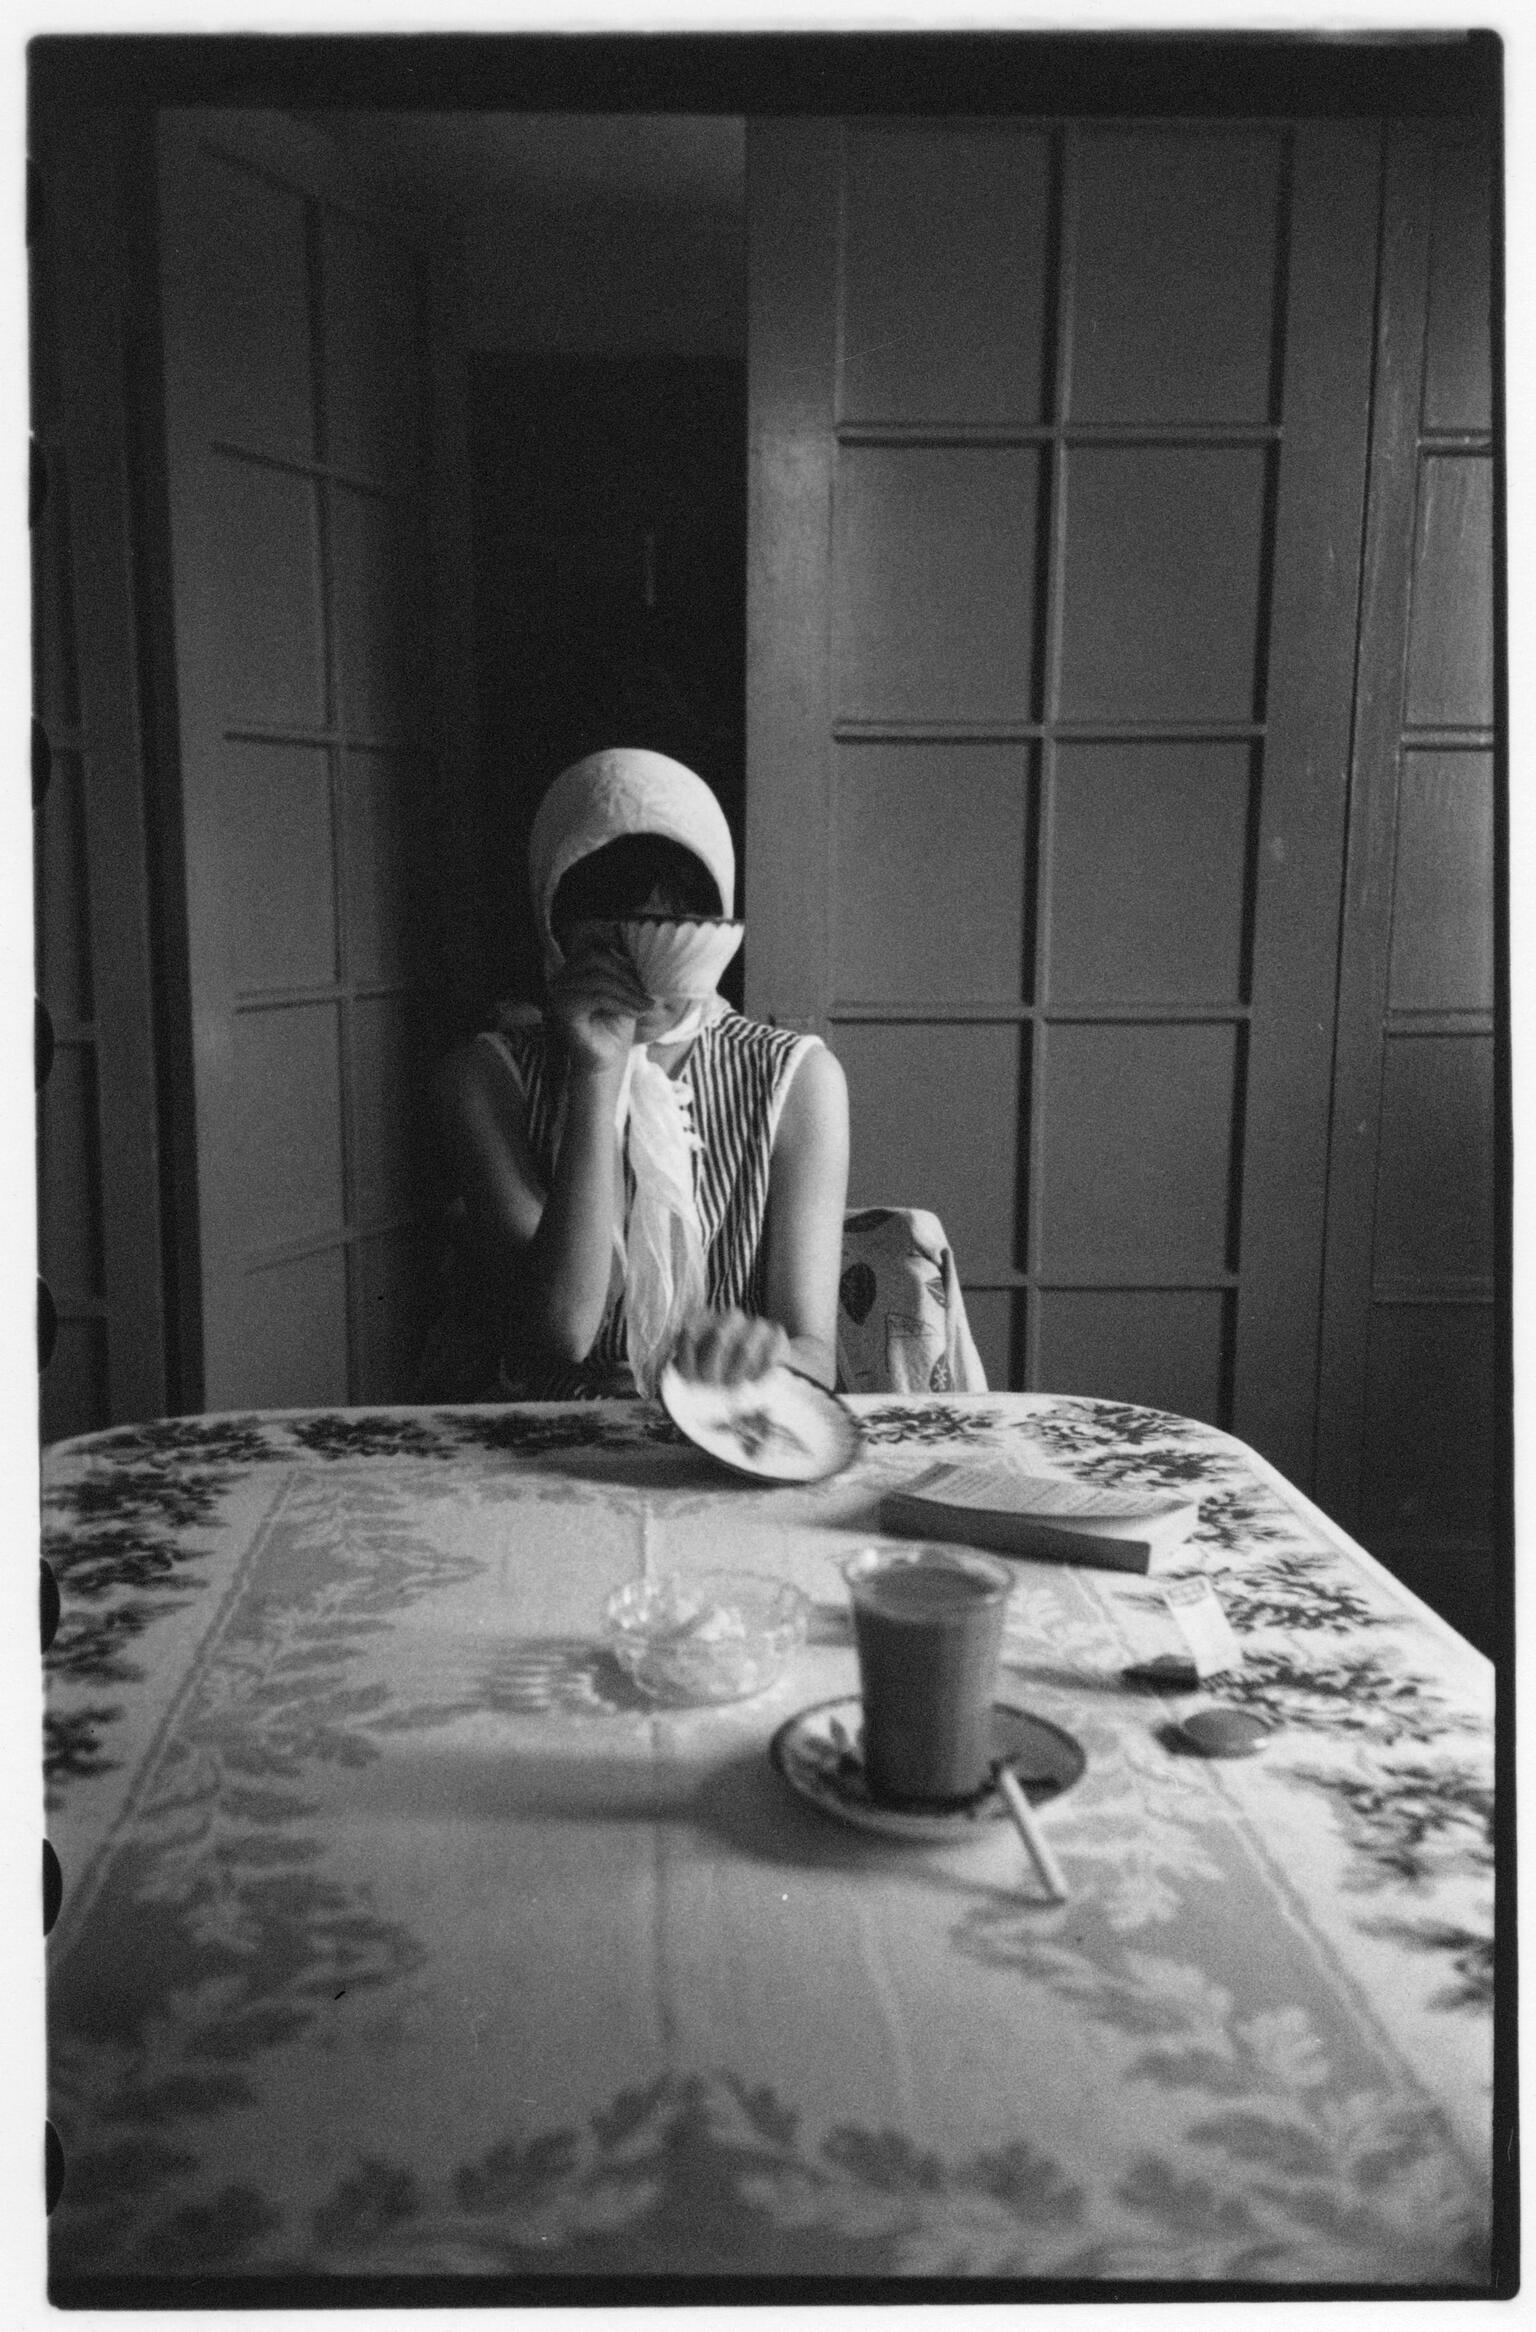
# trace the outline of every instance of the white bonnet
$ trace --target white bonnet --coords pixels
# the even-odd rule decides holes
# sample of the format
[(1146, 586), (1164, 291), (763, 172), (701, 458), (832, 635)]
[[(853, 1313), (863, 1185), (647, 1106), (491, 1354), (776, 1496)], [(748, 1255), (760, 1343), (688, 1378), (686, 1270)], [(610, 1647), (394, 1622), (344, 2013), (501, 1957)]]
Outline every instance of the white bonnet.
[(710, 870), (720, 890), (722, 912), (728, 917), (734, 913), (735, 857), (729, 827), (717, 799), (705, 782), (679, 762), (648, 749), (624, 748), (603, 750), (571, 765), (555, 778), (539, 805), (530, 835), (529, 862), (533, 909), (546, 960), (560, 961), (551, 926), (552, 902), (561, 879), (576, 862), (619, 838), (635, 835), (660, 835), (688, 849)]

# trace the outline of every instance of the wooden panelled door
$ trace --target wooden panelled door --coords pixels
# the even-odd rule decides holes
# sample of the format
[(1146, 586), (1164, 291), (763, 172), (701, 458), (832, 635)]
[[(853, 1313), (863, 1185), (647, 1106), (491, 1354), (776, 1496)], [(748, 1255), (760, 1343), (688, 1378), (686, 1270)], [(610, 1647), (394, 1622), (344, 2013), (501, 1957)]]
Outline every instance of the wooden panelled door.
[(1442, 1600), (1454, 1591), (1456, 1623), (1473, 1628), (1490, 1594), (1509, 1463), (1496, 1260), (1498, 1209), (1496, 1154), (1494, 447), (1490, 272), (1494, 175), (1488, 134), (1474, 122), (1394, 122), (1387, 143), (1382, 293), (1343, 943), (1317, 1486), (1325, 1505), (1416, 1587)]
[[(48, 1298), (43, 1304), (41, 1426), (45, 1442), (165, 1407), (158, 1182), (143, 813), (135, 746), (139, 712), (131, 626), (125, 619), (130, 438), (122, 391), (128, 294), (113, 222), (120, 149), (96, 119), (42, 111), (31, 123), (32, 410), (34, 477), (34, 880), (37, 989), (43, 1028), (38, 1134), (40, 1267)], [(51, 1356), (46, 1347), (50, 1307), (58, 1327)]]
[(854, 1127), (851, 1202), (931, 1206), (948, 1227), (990, 1382), (1142, 1401), (1231, 1425), (1304, 1485), (1312, 1481), (1330, 1083), (1380, 191), (1379, 129), (1367, 123), (904, 122), (752, 124), (749, 134), (752, 497), (749, 584), (748, 1009), (825, 1032), (849, 1073)]
[(204, 1408), (403, 1397), (420, 1289), (420, 1122), (425, 1085), (420, 874), (432, 780), (428, 461), (429, 295), (422, 259), (394, 221), (321, 169), (308, 142), (277, 117), (175, 114), (161, 118), (160, 216), (165, 409), (188, 965), (192, 1001)]

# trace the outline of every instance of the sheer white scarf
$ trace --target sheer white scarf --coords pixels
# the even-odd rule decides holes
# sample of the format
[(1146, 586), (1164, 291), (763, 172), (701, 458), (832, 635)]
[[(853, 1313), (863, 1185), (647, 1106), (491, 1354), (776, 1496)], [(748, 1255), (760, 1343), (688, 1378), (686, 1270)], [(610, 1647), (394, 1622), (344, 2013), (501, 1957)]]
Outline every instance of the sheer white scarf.
[[(635, 1045), (626, 1064), (616, 1108), (614, 1267), (625, 1294), (628, 1358), (640, 1393), (650, 1397), (685, 1320), (704, 1305), (707, 1289), (704, 1241), (694, 1182), (694, 1154), (700, 1145), (691, 1115), (691, 1089), (662, 1070), (647, 1045)], [(553, 898), (561, 878), (580, 859), (624, 835), (660, 835), (679, 843), (700, 859), (716, 879), (725, 916), (734, 912), (735, 853), (723, 811), (704, 782), (681, 764), (648, 750), (616, 749), (590, 756), (559, 775), (539, 805), (530, 840), (530, 871), (534, 909), (548, 974), (564, 961), (550, 921)], [(727, 1008), (717, 995), (690, 1010), (651, 1045), (685, 1043)], [(625, 1214), (622, 1166), (625, 1140), (635, 1191)]]

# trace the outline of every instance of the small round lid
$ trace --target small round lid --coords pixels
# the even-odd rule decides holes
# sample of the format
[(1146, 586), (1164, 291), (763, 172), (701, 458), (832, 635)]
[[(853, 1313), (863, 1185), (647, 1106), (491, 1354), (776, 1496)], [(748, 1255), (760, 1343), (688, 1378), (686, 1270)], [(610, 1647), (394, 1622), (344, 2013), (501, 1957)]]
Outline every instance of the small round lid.
[(1214, 1707), (1196, 1711), (1184, 1719), (1180, 1729), (1185, 1737), (1201, 1754), (1215, 1758), (1246, 1756), (1258, 1750), (1269, 1736), (1271, 1728), (1265, 1720), (1247, 1711), (1229, 1707)]

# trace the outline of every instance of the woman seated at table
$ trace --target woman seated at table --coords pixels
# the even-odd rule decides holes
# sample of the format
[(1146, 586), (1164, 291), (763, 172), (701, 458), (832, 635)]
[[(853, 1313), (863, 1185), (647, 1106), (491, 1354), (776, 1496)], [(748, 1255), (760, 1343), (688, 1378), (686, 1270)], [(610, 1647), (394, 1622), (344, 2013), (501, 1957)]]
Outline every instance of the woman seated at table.
[(848, 1103), (842, 1068), (819, 1040), (739, 1016), (717, 992), (699, 1005), (660, 1004), (645, 990), (614, 926), (633, 915), (730, 917), (734, 905), (735, 857), (726, 819), (708, 786), (681, 765), (651, 751), (617, 750), (592, 755), (559, 775), (540, 804), (529, 845), (533, 909), (543, 951), (547, 1001), (542, 1016), (514, 1007), (449, 1061), (440, 1088), (463, 1217), (467, 1262), (496, 1323), (500, 1373), (489, 1397), (547, 1399), (652, 1392), (666, 1361), (705, 1381), (744, 1382), (782, 1360), (830, 1386), (834, 1383), (836, 1301), (848, 1159)]

